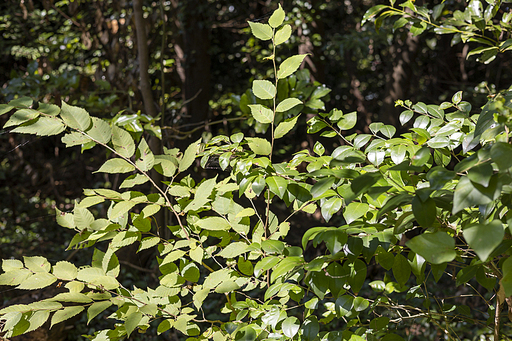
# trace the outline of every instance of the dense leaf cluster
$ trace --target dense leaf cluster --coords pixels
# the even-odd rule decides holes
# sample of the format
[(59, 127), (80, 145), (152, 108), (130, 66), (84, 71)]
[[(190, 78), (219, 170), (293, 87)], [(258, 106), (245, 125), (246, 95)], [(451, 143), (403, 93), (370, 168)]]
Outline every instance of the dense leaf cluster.
[[(500, 314), (512, 295), (511, 222), (512, 188), (512, 148), (510, 141), (512, 90), (505, 90), (489, 98), (485, 106), (477, 110), (458, 92), (440, 105), (399, 101), (395, 104), (404, 108), (399, 120), (410, 129), (398, 136), (396, 127), (378, 122), (370, 123), (368, 134), (346, 134), (357, 124), (357, 114), (336, 110), (318, 113), (307, 120), (307, 133), (344, 142), (329, 153), (320, 141), (280, 162), (275, 162), (275, 141), (297, 131), (301, 110), (307, 107), (319, 109), (327, 90), (319, 88), (302, 97), (292, 95), (301, 85), (297, 72), (306, 55), (295, 55), (278, 62), (275, 49), (291, 37), (292, 27), (284, 22), (286, 15), (280, 6), (265, 23), (250, 22), (254, 37), (271, 43), (272, 78), (255, 80), (245, 104), (252, 117), (269, 136), (218, 135), (203, 143), (200, 139), (183, 150), (164, 148), (162, 155), (152, 151), (145, 139), (125, 128), (119, 120), (109, 121), (91, 116), (86, 110), (63, 103), (60, 107), (21, 97), (0, 106), (0, 114), (12, 113), (4, 127), (14, 127), (13, 132), (45, 136), (61, 134), (65, 146), (102, 146), (113, 154), (96, 172), (127, 175), (117, 190), (102, 188), (84, 189), (84, 197), (71, 212), (56, 211), (59, 225), (77, 232), (68, 248), (95, 248), (91, 265), (79, 267), (63, 260), (52, 266), (44, 256), (2, 261), (0, 284), (25, 289), (44, 288), (61, 281), (68, 291), (32, 304), (8, 306), (0, 311), (6, 338), (35, 330), (50, 319), (52, 326), (86, 310), (88, 321), (112, 307), (113, 328), (88, 336), (93, 340), (118, 340), (156, 325), (158, 335), (174, 328), (192, 340), (404, 340), (400, 324), (409, 319), (426, 319), (450, 339), (458, 339), (457, 330), (469, 324), (481, 326), (483, 334), (494, 334), (495, 339), (505, 338), (510, 328)], [(132, 244), (138, 245), (138, 252), (155, 247), (160, 274), (157, 287), (124, 287), (116, 252)], [(429, 11), (408, 1), (399, 10), (392, 5), (370, 8), (365, 21), (381, 13), (375, 23), (390, 15), (400, 15), (399, 23), (418, 35), (443, 13), (443, 7)], [(472, 0), (466, 17), (458, 21), (459, 12), (440, 27), (475, 41), (475, 31), (495, 30), (496, 3), (480, 13)], [(454, 286), (473, 289), (489, 309), (483, 317), (473, 313), (466, 304), (433, 294), (437, 281), (454, 280)], [(287, 236), (295, 232), (290, 217), (303, 213), (320, 215), (326, 223), (307, 228), (298, 246), (287, 243)], [(198, 156), (203, 167), (215, 159), (224, 173), (196, 183), (189, 174)], [(153, 220), (162, 209), (173, 215), (173, 226)], [(90, 210), (96, 205), (107, 205), (107, 217), (96, 218)], [(288, 217), (277, 216), (274, 207), (285, 204), (291, 212)], [(150, 182), (155, 193), (143, 193), (132, 188)], [(213, 311), (206, 308), (209, 297), (224, 303)], [(163, 188), (153, 179), (154, 171), (165, 177)], [(496, 53), (505, 51), (508, 40), (497, 43)], [(171, 232), (171, 238), (164, 238), (163, 230)], [(378, 277), (369, 275), (377, 267)], [(454, 27), (465, 26), (463, 33)]]

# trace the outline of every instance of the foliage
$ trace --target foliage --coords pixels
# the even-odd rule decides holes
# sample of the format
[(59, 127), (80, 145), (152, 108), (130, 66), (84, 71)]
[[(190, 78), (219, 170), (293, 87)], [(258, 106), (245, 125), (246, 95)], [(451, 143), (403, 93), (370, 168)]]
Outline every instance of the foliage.
[[(275, 50), (291, 37), (292, 29), (285, 21), (285, 13), (280, 6), (269, 18), (268, 23), (250, 22), (254, 37), (272, 43), (271, 80), (257, 79), (252, 84), (253, 101), (246, 103), (252, 117), (267, 135), (249, 136), (242, 133), (215, 136), (203, 145), (200, 140), (182, 150), (165, 148), (162, 155), (151, 150), (145, 138), (126, 129), (116, 119), (110, 122), (90, 115), (86, 110), (63, 102), (60, 107), (21, 97), (0, 106), (0, 114), (14, 112), (3, 127), (15, 127), (12, 132), (45, 136), (63, 134), (62, 141), (67, 147), (99, 145), (113, 154), (97, 171), (112, 174), (128, 174), (117, 190), (104, 188), (84, 189), (84, 197), (70, 213), (57, 210), (57, 223), (76, 232), (68, 248), (94, 248), (91, 265), (80, 267), (62, 260), (53, 265), (43, 256), (3, 260), (0, 284), (27, 290), (44, 288), (62, 281), (67, 291), (45, 300), (25, 305), (13, 305), (0, 310), (7, 338), (36, 329), (49, 320), (52, 326), (86, 311), (89, 322), (108, 308), (115, 322), (112, 330), (97, 331), (90, 340), (118, 340), (156, 325), (158, 335), (173, 328), (188, 336), (188, 340), (403, 340), (405, 320), (422, 320), (437, 327), (449, 339), (469, 338), (462, 330), (467, 326), (478, 326), (480, 334), (506, 339), (511, 327), (500, 314), (512, 293), (512, 272), (510, 228), (512, 148), (509, 142), (511, 124), (512, 88), (490, 97), (483, 108), (474, 110), (459, 91), (441, 105), (397, 101), (404, 108), (399, 121), (413, 127), (398, 137), (396, 127), (373, 121), (367, 134), (345, 134), (357, 124), (357, 114), (335, 109), (315, 115), (307, 120), (307, 133), (321, 135), (323, 141), (342, 140), (343, 144), (329, 153), (323, 142), (317, 141), (312, 150), (301, 150), (285, 161), (276, 161), (276, 141), (298, 130), (304, 107), (312, 108), (326, 93), (307, 92), (295, 75), (306, 55), (293, 55), (279, 62)], [(116, 252), (132, 244), (138, 245), (138, 252), (155, 247), (161, 276), (155, 288), (124, 287)], [(482, 301), (488, 312), (476, 313), (462, 301), (437, 295), (436, 282), (446, 281), (465, 294), (469, 286)], [(321, 215), (325, 222), (306, 229), (299, 245), (290, 244), (288, 235), (297, 233), (290, 218), (304, 213)], [(203, 168), (216, 159), (223, 173), (196, 183), (190, 175), (198, 155)], [(157, 212), (167, 210), (173, 215), (173, 225), (153, 220)], [(95, 218), (90, 209), (98, 204), (109, 207), (106, 218)], [(418, 24), (408, 11), (394, 11), (392, 6), (386, 9), (412, 20), (411, 29)], [(150, 182), (155, 193), (143, 193), (132, 188)], [(275, 209), (284, 204), (292, 211), (288, 217), (277, 216)], [(162, 189), (150, 174), (154, 170), (166, 178)], [(386, 7), (371, 8), (364, 18), (369, 19)], [(403, 5), (421, 16), (421, 10), (408, 1)], [(214, 298), (224, 305), (213, 309), (207, 303)], [(173, 236), (163, 238), (168, 229)]]

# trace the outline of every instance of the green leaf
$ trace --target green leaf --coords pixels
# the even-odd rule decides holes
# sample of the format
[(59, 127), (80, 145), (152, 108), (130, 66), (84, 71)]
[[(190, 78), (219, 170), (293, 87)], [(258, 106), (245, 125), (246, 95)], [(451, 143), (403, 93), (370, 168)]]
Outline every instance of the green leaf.
[(11, 270), (11, 271), (0, 274), (0, 285), (18, 285), (23, 282), (26, 278), (32, 275), (32, 272), (26, 269), (19, 269), (17, 270)]
[(135, 152), (135, 144), (133, 139), (130, 134), (125, 130), (117, 126), (112, 126), (112, 142), (114, 150), (122, 156), (126, 158), (130, 158)]
[(288, 24), (286, 24), (280, 29), (276, 32), (274, 40), (274, 45), (276, 46), (281, 44), (285, 42), (290, 38), (292, 31), (292, 27)]
[(56, 263), (53, 267), (53, 271), (52, 271), (55, 276), (60, 279), (70, 281), (76, 278), (78, 271), (75, 265), (69, 262), (65, 261), (61, 261)]
[(276, 112), (284, 112), (300, 104), (303, 104), (303, 102), (296, 98), (287, 98), (282, 101), (277, 105)]
[(454, 249), (455, 245), (454, 239), (445, 232), (441, 231), (433, 233), (424, 233), (409, 240), (406, 244), (412, 251), (420, 255), (432, 264), (439, 264), (449, 262), (455, 258), (456, 254)]
[(279, 4), (278, 9), (276, 9), (270, 17), (268, 23), (271, 27), (276, 28), (280, 26), (283, 22), (285, 17), (285, 13), (281, 6), (281, 4)]
[(234, 258), (248, 251), (248, 247), (247, 243), (243, 242), (234, 242), (225, 247), (221, 252), (216, 255), (223, 257), (224, 258)]
[(69, 319), (73, 317), (82, 312), (85, 308), (82, 306), (70, 306), (58, 311), (52, 316), (50, 328), (52, 328), (54, 325)]
[(267, 40), (272, 39), (273, 35), (273, 31), (271, 27), (267, 24), (265, 24), (254, 22), (249, 22), (250, 27), (253, 35), (257, 38), (264, 41)]
[(357, 311), (363, 311), (369, 307), (369, 301), (366, 299), (362, 297), (357, 297), (354, 299), (353, 306), (354, 310)]
[(8, 127), (21, 124), (27, 122), (36, 118), (39, 117), (39, 113), (37, 110), (31, 109), (20, 109), (15, 112), (4, 125), (4, 129)]
[(36, 273), (28, 277), (21, 282), (19, 286), (15, 287), (18, 289), (31, 290), (44, 288), (52, 284), (57, 281), (57, 277), (51, 274), (44, 272), (36, 272)]
[(51, 266), (47, 259), (43, 257), (39, 256), (31, 256), (33, 257), (24, 256), (24, 261), (25, 267), (32, 271), (36, 273), (40, 272), (44, 272), (48, 273), (50, 271), (51, 267)]
[(492, 202), (497, 193), (499, 196), (499, 192), (495, 193), (495, 190), (499, 190), (496, 183), (491, 183), (489, 187), (487, 192), (484, 187), (472, 183), (468, 177), (461, 177), (457, 186), (455, 190), (453, 202), (452, 214), (454, 214), (462, 210), (462, 209), (476, 205), (485, 205)]
[(320, 330), (320, 326), (317, 319), (316, 315), (312, 315), (305, 319), (301, 327), (301, 333), (303, 337), (304, 341), (312, 341), (316, 339)]
[(343, 214), (347, 224), (349, 224), (354, 221), (361, 217), (367, 213), (369, 209), (369, 205), (366, 203), (353, 202), (346, 206), (346, 207)]
[(119, 188), (131, 188), (137, 185), (140, 185), (145, 183), (150, 180), (149, 179), (146, 175), (140, 174), (133, 174), (129, 176), (120, 184)]
[(327, 200), (321, 205), (320, 205), (322, 217), (327, 221), (329, 221), (332, 216), (341, 210), (343, 203), (342, 199), (337, 197), (332, 197)]
[(141, 312), (139, 311), (135, 311), (127, 316), (125, 322), (124, 326), (125, 326), (128, 337), (138, 326), (143, 316)]
[(53, 117), (40, 117), (34, 122), (30, 121), (21, 126), (19, 126), (10, 132), (18, 133), (35, 134), (39, 136), (47, 136), (56, 135), (65, 130), (65, 126), (59, 118)]
[(287, 180), (281, 177), (277, 176), (273, 176), (271, 177), (267, 177), (265, 180), (271, 192), (278, 196), (278, 197), (282, 199), (285, 193), (287, 188), (288, 182)]
[(151, 169), (153, 167), (155, 160), (154, 156), (144, 138), (142, 138), (137, 150), (137, 155), (136, 166), (140, 168), (143, 171), (147, 171)]
[(311, 189), (311, 195), (315, 198), (320, 196), (325, 193), (328, 189), (330, 189), (336, 180), (336, 178), (332, 177), (327, 177), (319, 180), (315, 183)]
[(505, 297), (509, 297), (512, 296), (512, 257), (509, 257), (503, 262), (502, 267), (503, 277), (500, 282), (500, 284), (503, 288), (505, 292)]
[(92, 319), (112, 305), (112, 301), (106, 300), (108, 301), (102, 301), (93, 303), (87, 310), (87, 315), (88, 321), (87, 319), (87, 324), (89, 324)]
[(111, 220), (116, 219), (122, 216), (127, 213), (130, 209), (134, 207), (137, 203), (132, 201), (122, 201), (115, 204), (110, 213), (109, 217)]
[[(467, 176), (472, 182), (483, 186), (487, 188), (489, 184), (493, 173), (493, 166), (489, 163), (485, 163), (474, 166), (470, 169)], [(511, 154), (507, 157), (503, 157), (506, 159), (512, 159), (510, 156)]]
[(127, 161), (123, 159), (119, 158), (113, 158), (115, 159), (110, 159), (105, 162), (98, 170), (93, 173), (96, 173), (101, 172), (113, 174), (130, 172), (135, 170), (135, 166), (131, 164)]
[(280, 64), (279, 68), (277, 72), (277, 77), (278, 79), (282, 79), (287, 77), (294, 73), (300, 66), (307, 55), (305, 54), (303, 55), (295, 55), (288, 58)]
[(270, 155), (272, 148), (270, 143), (268, 140), (261, 138), (251, 138), (247, 137), (245, 138), (248, 142), (249, 147), (255, 154), (260, 155)]
[[(261, 99), (272, 99), (275, 97), (276, 93), (276, 89), (274, 85), (269, 81), (265, 80), (254, 80), (253, 82), (252, 89), (255, 96)], [(271, 122), (266, 122), (269, 123)]]
[(28, 329), (23, 332), (27, 333), (35, 330), (42, 326), (47, 320), (49, 318), (50, 312), (51, 311), (47, 311), (42, 310), (38, 311), (35, 311), (29, 318), (30, 325)]
[(394, 262), (392, 268), (393, 274), (395, 278), (400, 285), (405, 285), (409, 279), (411, 274), (411, 267), (408, 260), (402, 255), (398, 253), (395, 257)]
[(469, 245), (475, 252), (484, 263), (489, 256), (502, 241), (505, 235), (503, 225), (500, 220), (495, 220), (487, 224), (477, 224), (463, 230), (463, 235)]
[(337, 122), (337, 126), (342, 130), (349, 130), (353, 128), (356, 124), (357, 122), (357, 112), (353, 112), (346, 114)]
[(0, 104), (0, 116), (4, 114), (9, 113), (15, 107), (7, 104)]
[(422, 201), (417, 194), (412, 201), (412, 209), (417, 222), (421, 227), (428, 228), (432, 227), (436, 217), (436, 205), (434, 200), (430, 197), (423, 201)]
[(183, 172), (189, 168), (193, 163), (196, 157), (196, 155), (199, 149), (200, 143), (200, 138), (199, 140), (193, 143), (189, 146), (187, 148), (184, 153), (182, 158), (179, 162), (179, 172)]
[(295, 317), (287, 317), (282, 323), (282, 330), (285, 336), (289, 337), (287, 338), (292, 338), (297, 334), (300, 327), (300, 321)]
[(66, 147), (72, 147), (70, 146), (80, 145), (88, 143), (92, 141), (90, 138), (79, 132), (75, 131), (64, 135), (61, 139), (62, 142), (66, 144)]
[(86, 134), (96, 141), (103, 144), (107, 144), (110, 140), (112, 136), (110, 125), (105, 121), (96, 117), (92, 117), (92, 127), (86, 131)]
[(299, 113), (299, 115), (292, 118), (286, 120), (280, 123), (279, 124), (276, 128), (274, 134), (274, 138), (276, 139), (280, 138), (284, 136), (295, 126), (300, 115)]
[(193, 200), (185, 207), (183, 211), (186, 212), (193, 210), (193, 211), (197, 210), (211, 200), (207, 198), (211, 195), (211, 194), (216, 183), (216, 176), (215, 178), (209, 179), (201, 183), (196, 190), (196, 192)]
[(196, 223), (197, 226), (203, 229), (208, 230), (229, 230), (231, 227), (229, 223), (226, 219), (219, 217), (209, 217), (198, 220)]
[(385, 136), (391, 139), (395, 134), (396, 133), (396, 129), (394, 126), (388, 125), (384, 125), (380, 130), (381, 133)]
[(86, 131), (90, 127), (91, 123), (91, 118), (88, 113), (85, 109), (69, 105), (62, 100), (62, 107), (60, 115), (65, 123), (70, 127), (77, 130), (82, 131)]
[(512, 167), (512, 147), (510, 144), (502, 142), (497, 142), (492, 146), (491, 151), (491, 157), (493, 161), (497, 164), (499, 169), (502, 171), (506, 170)]
[(342, 317), (348, 314), (352, 310), (354, 301), (354, 297), (348, 295), (344, 295), (339, 297), (338, 298), (335, 302), (335, 310), (338, 317)]
[(407, 111), (403, 111), (400, 115), (399, 118), (401, 125), (405, 125), (407, 122), (411, 120), (414, 115), (414, 112), (411, 110), (405, 110)]
[(252, 105), (247, 105), (251, 108), (251, 113), (255, 120), (263, 124), (272, 123), (274, 115), (274, 114), (271, 110), (264, 106), (259, 104), (256, 104)]

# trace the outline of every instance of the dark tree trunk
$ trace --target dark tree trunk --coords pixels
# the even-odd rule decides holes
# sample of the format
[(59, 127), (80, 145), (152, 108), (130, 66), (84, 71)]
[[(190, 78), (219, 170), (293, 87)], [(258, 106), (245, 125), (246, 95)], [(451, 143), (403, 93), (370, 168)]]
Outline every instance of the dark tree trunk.
[(385, 95), (378, 119), (388, 124), (397, 125), (399, 115), (402, 110), (400, 107), (395, 107), (395, 101), (398, 99), (407, 99), (410, 93), (411, 79), (413, 76), (413, 68), (418, 49), (418, 38), (408, 32), (403, 39), (398, 39), (390, 49), (390, 59), (393, 60), (393, 67), (391, 72), (387, 78), (387, 83)]
[[(183, 107), (178, 118), (180, 125), (189, 125), (197, 123), (204, 122), (208, 119), (210, 94), (211, 62), (209, 53), (210, 43), (210, 30), (204, 13), (207, 12), (207, 6), (212, 6), (205, 0), (190, 0), (184, 1), (173, 0), (172, 3), (176, 13), (181, 13), (175, 17), (174, 24), (179, 34), (174, 46), (176, 53), (176, 59), (177, 71), (182, 83), (181, 89), (182, 91)], [(197, 139), (199, 136), (188, 136), (192, 139)], [(196, 134), (200, 134), (200, 130)]]

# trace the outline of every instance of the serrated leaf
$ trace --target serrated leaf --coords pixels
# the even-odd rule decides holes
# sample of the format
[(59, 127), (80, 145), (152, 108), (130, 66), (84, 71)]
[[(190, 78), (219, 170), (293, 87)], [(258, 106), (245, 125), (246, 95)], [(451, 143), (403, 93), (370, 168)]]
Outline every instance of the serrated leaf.
[(19, 269), (17, 270), (11, 270), (11, 271), (0, 274), (0, 285), (18, 285), (24, 281), (27, 278), (32, 275), (32, 271), (25, 269)]
[(270, 155), (270, 154), (272, 150), (270, 142), (268, 140), (261, 138), (252, 138), (246, 137), (247, 142), (248, 140), (248, 145), (249, 147), (255, 154), (260, 155)]
[(257, 38), (264, 41), (267, 40), (272, 39), (273, 34), (273, 30), (272, 29), (268, 24), (264, 24), (255, 22), (249, 22), (252, 34)]
[(283, 22), (285, 17), (285, 13), (281, 6), (281, 4), (279, 4), (278, 9), (276, 9), (270, 17), (268, 23), (271, 27), (276, 28), (280, 26)]
[(282, 137), (286, 135), (295, 126), (300, 115), (299, 113), (299, 115), (292, 118), (286, 120), (280, 123), (279, 124), (276, 128), (274, 134), (274, 138), (277, 139)]
[(105, 121), (96, 117), (92, 117), (92, 127), (86, 131), (86, 134), (96, 141), (103, 144), (107, 144), (110, 140), (112, 136), (110, 125)]
[(184, 153), (183, 156), (179, 162), (179, 171), (182, 172), (188, 169), (193, 163), (196, 157), (196, 155), (199, 149), (199, 144), (201, 140), (199, 138), (199, 140), (193, 143), (188, 147), (187, 148)]
[(30, 257), (24, 256), (24, 261), (25, 267), (34, 272), (44, 272), (48, 273), (50, 271), (51, 267), (50, 263), (48, 262), (46, 258), (40, 256), (36, 256)]
[(59, 118), (53, 117), (40, 117), (34, 122), (30, 121), (21, 126), (19, 126), (10, 132), (18, 133), (35, 134), (39, 136), (47, 136), (56, 135), (64, 131), (65, 127), (63, 123)]
[(274, 117), (274, 113), (268, 108), (262, 105), (258, 104), (253, 104), (255, 105), (248, 105), (251, 111), (251, 113), (255, 120), (263, 124), (267, 124), (272, 122)]
[(51, 311), (47, 311), (41, 310), (33, 313), (28, 319), (28, 320), (30, 324), (29, 328), (23, 333), (27, 333), (35, 330), (40, 327), (46, 322), (49, 317)]
[(274, 45), (279, 45), (285, 42), (290, 38), (292, 31), (292, 27), (288, 24), (286, 24), (280, 29), (276, 32), (274, 40)]
[(122, 201), (115, 204), (110, 213), (109, 218), (112, 220), (118, 218), (122, 216), (137, 204), (136, 202), (130, 201)]
[(209, 217), (198, 220), (196, 223), (197, 226), (203, 229), (208, 230), (228, 230), (232, 227), (231, 226), (227, 220), (223, 218), (219, 217)]
[(91, 142), (92, 140), (88, 137), (79, 132), (75, 131), (64, 135), (61, 139), (62, 142), (66, 144), (66, 147), (70, 147), (72, 146), (85, 144)]
[(72, 307), (67, 307), (61, 310), (59, 310), (52, 316), (50, 328), (51, 329), (54, 325), (69, 319), (73, 317), (82, 312), (85, 308), (82, 306), (70, 306)]
[(98, 170), (93, 173), (96, 173), (101, 172), (114, 174), (121, 173), (125, 173), (130, 172), (135, 170), (135, 166), (131, 164), (127, 161), (123, 159), (119, 158), (113, 158), (115, 159), (110, 159), (105, 162)]
[(209, 179), (201, 183), (196, 190), (196, 192), (193, 200), (184, 208), (183, 212), (187, 212), (191, 210), (197, 210), (211, 200), (207, 198), (211, 195), (211, 194), (216, 183), (216, 178)]
[(145, 249), (151, 248), (152, 247), (156, 245), (160, 242), (160, 238), (158, 237), (147, 237), (143, 239), (142, 239), (140, 243), (140, 246), (137, 252), (139, 252)]
[(18, 270), (23, 268), (23, 264), (20, 260), (14, 259), (5, 259), (3, 260), (2, 261), (2, 269), (4, 272), (8, 272), (14, 270)]
[(135, 144), (133, 139), (130, 134), (125, 130), (117, 126), (112, 126), (112, 143), (115, 151), (124, 157), (128, 158), (132, 157), (135, 152)]
[(295, 55), (288, 58), (280, 64), (277, 74), (277, 79), (282, 79), (287, 77), (294, 73), (300, 66), (307, 55), (305, 54), (303, 55)]
[(88, 296), (82, 293), (76, 292), (65, 292), (67, 293), (62, 293), (58, 294), (52, 298), (51, 299), (52, 301), (63, 302), (84, 303), (91, 303), (93, 300)]
[(304, 104), (299, 99), (295, 98), (286, 98), (277, 105), (276, 112), (284, 112), (300, 104)]
[(276, 89), (274, 85), (269, 81), (265, 80), (254, 80), (253, 82), (252, 89), (255, 96), (261, 99), (272, 99), (275, 97), (276, 93)]
[(5, 128), (16, 125), (19, 125), (39, 117), (39, 112), (33, 109), (20, 109), (15, 112), (9, 119), (5, 124), (3, 128)]
[(224, 258), (234, 258), (246, 252), (247, 252), (249, 245), (248, 247), (247, 243), (241, 242), (234, 242), (225, 247), (221, 252), (216, 255), (223, 257)]
[(105, 310), (112, 305), (112, 302), (107, 300), (108, 301), (102, 301), (93, 303), (87, 310), (87, 315), (88, 319), (87, 324), (89, 324), (92, 319)]
[(78, 228), (78, 229), (82, 230), (89, 227), (94, 221), (94, 217), (90, 211), (88, 209), (75, 205), (75, 207), (73, 211), (73, 217), (74, 223), (72, 224)]
[(91, 123), (91, 118), (88, 113), (85, 109), (69, 105), (62, 100), (62, 109), (60, 114), (64, 122), (70, 127), (76, 129), (80, 131), (86, 131), (90, 127)]
[(137, 156), (136, 162), (136, 166), (140, 169), (145, 172), (150, 170), (153, 166), (155, 161), (155, 157), (144, 138), (142, 138), (137, 149), (136, 158)]
[(61, 261), (56, 263), (53, 267), (53, 274), (60, 279), (70, 281), (76, 278), (78, 271), (75, 265), (69, 262), (65, 261)]
[(18, 289), (31, 290), (44, 288), (52, 284), (57, 281), (57, 277), (52, 274), (44, 272), (38, 272), (28, 277), (19, 284), (16, 288)]
[(150, 180), (149, 179), (146, 175), (140, 174), (133, 174), (129, 176), (120, 184), (119, 188), (131, 188), (137, 185), (140, 185), (145, 183)]

